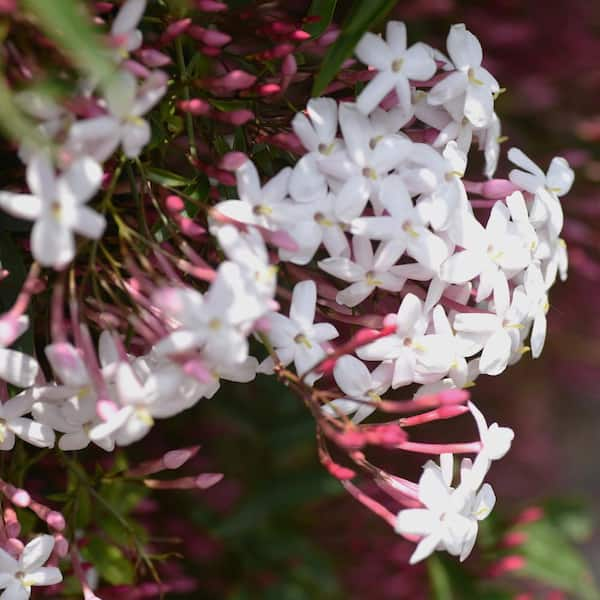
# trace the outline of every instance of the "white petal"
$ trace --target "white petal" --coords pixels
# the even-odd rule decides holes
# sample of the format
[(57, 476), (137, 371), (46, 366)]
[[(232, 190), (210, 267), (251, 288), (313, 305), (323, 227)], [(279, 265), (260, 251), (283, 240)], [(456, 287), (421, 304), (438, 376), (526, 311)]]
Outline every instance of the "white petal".
[(465, 100), (464, 111), (465, 115), (474, 126), (480, 128), (485, 127), (491, 120), (493, 113), (493, 107), (494, 99), (489, 88), (483, 85), (475, 84), (468, 86)]
[(26, 194), (17, 194), (9, 192), (0, 192), (0, 208), (15, 217), (30, 220), (34, 220), (38, 218), (42, 211), (42, 201), (40, 197)]
[(41, 535), (32, 539), (24, 548), (19, 561), (21, 569), (26, 572), (35, 570), (44, 565), (48, 559), (54, 547), (54, 538), (50, 535)]
[(62, 575), (59, 569), (55, 567), (42, 567), (26, 573), (25, 580), (28, 585), (35, 586), (45, 586), (54, 585), (62, 581)]
[(46, 346), (45, 353), (54, 371), (65, 384), (76, 387), (83, 387), (89, 384), (89, 376), (81, 355), (75, 347), (68, 343), (62, 343), (60, 342)]
[(300, 282), (296, 284), (293, 290), (290, 308), (290, 319), (305, 329), (311, 329), (314, 320), (316, 305), (316, 286), (314, 282), (309, 280)]
[[(289, 181), (289, 185), (290, 195), (298, 202), (313, 202), (326, 195), (327, 191), (327, 184), (323, 175), (319, 172), (314, 155), (308, 154), (299, 160), (294, 168)], [(285, 194), (287, 189), (283, 189), (279, 192), (281, 199)], [(266, 192), (267, 186), (264, 187)]]
[(86, 156), (75, 161), (71, 165), (61, 176), (58, 181), (58, 191), (61, 199), (64, 197), (74, 204), (87, 202), (98, 190), (101, 184), (103, 175), (102, 167), (93, 159)]
[(67, 228), (56, 221), (53, 217), (37, 220), (33, 227), (31, 237), (31, 248), (34, 258), (44, 266), (51, 266), (57, 269), (61, 268), (68, 264), (73, 258), (75, 253), (75, 246), (72, 232)]
[(12, 574), (18, 571), (19, 565), (17, 561), (9, 554), (5, 550), (0, 548), (0, 572), (9, 574), (8, 573)]
[(352, 398), (359, 398), (365, 395), (371, 386), (371, 377), (369, 371), (362, 361), (350, 355), (343, 355), (336, 362), (333, 373), (335, 381), (340, 389), (348, 396)]
[(340, 126), (346, 145), (346, 150), (354, 162), (358, 165), (362, 167), (367, 164), (367, 160), (371, 153), (369, 145), (370, 141), (369, 137), (370, 125), (368, 118), (357, 110), (356, 106), (348, 103), (341, 103), (339, 109), (339, 120)]
[(395, 77), (388, 71), (380, 71), (373, 78), (360, 93), (356, 100), (356, 105), (359, 111), (365, 115), (367, 115), (373, 111), (389, 92), (393, 90), (396, 84), (397, 77)]
[(0, 600), (26, 600), (30, 598), (30, 590), (28, 590), (22, 585), (20, 581), (16, 580), (8, 586), (0, 596)]
[(546, 336), (547, 320), (542, 308), (540, 309), (536, 315), (534, 321), (530, 340), (532, 356), (533, 358), (537, 358), (540, 356), (544, 346)]
[(64, 451), (71, 451), (83, 449), (89, 445), (90, 439), (83, 429), (79, 431), (62, 435), (57, 446)]
[(430, 91), (427, 100), (431, 105), (441, 105), (460, 96), (465, 93), (468, 85), (468, 78), (465, 72), (453, 72), (435, 85)]
[(131, 113), (137, 91), (137, 81), (135, 77), (127, 71), (117, 71), (111, 78), (106, 88), (105, 92), (106, 102), (109, 110), (112, 114), (122, 120)]
[(311, 98), (307, 104), (307, 112), (315, 129), (318, 138), (321, 143), (329, 144), (335, 137), (338, 125), (337, 116), (337, 102), (332, 98)]
[(465, 250), (455, 253), (442, 263), (440, 273), (440, 278), (447, 283), (454, 283), (458, 284), (467, 282), (471, 280), (481, 273), (485, 265), (487, 258), (479, 253), (468, 250)]
[(566, 194), (570, 189), (574, 180), (574, 173), (565, 159), (561, 157), (555, 157), (551, 163), (546, 178), (546, 184), (549, 189), (553, 191), (559, 196)]
[(365, 276), (365, 271), (363, 267), (345, 257), (332, 257), (317, 262), (320, 269), (333, 276), (348, 282), (355, 282), (360, 280)]
[(132, 122), (127, 122), (123, 127), (121, 141), (124, 154), (129, 158), (136, 158), (139, 154), (145, 145), (149, 143), (151, 136), (151, 129), (149, 123), (143, 119), (139, 118)]
[(404, 298), (398, 310), (396, 321), (398, 335), (405, 336), (410, 336), (416, 327), (419, 320), (422, 319), (423, 313), (423, 303), (416, 295), (408, 293)]
[(483, 485), (476, 498), (473, 513), (477, 520), (483, 520), (489, 515), (495, 506), (496, 498), (492, 487), (487, 483)]
[(86, 206), (81, 206), (75, 212), (73, 221), (71, 224), (73, 230), (77, 233), (89, 239), (99, 239), (102, 235), (106, 226), (106, 220), (104, 216)]
[(0, 348), (0, 378), (12, 384), (22, 388), (32, 386), (39, 371), (39, 365), (35, 359), (24, 353), (3, 348)]
[(413, 565), (423, 560), (433, 553), (440, 542), (440, 538), (438, 534), (431, 534), (423, 538), (419, 543), (410, 558), (409, 563)]
[(481, 356), (479, 365), (481, 373), (492, 375), (497, 375), (504, 371), (507, 365), (511, 352), (511, 339), (506, 330), (502, 329), (493, 334), (489, 339), (485, 345)]
[(456, 24), (451, 27), (447, 40), (447, 49), (450, 57), (458, 69), (469, 67), (476, 67), (481, 64), (483, 57), (482, 49), (477, 37), (467, 30), (464, 24)]
[(366, 32), (363, 36), (355, 49), (355, 54), (363, 64), (375, 67), (380, 70), (386, 69), (395, 58), (394, 54), (391, 49), (381, 37), (370, 32)]
[(240, 195), (240, 199), (251, 204), (259, 204), (261, 199), (261, 188), (258, 173), (254, 164), (252, 161), (248, 160), (243, 163), (236, 171), (236, 178), (238, 191)]
[(335, 215), (343, 222), (348, 222), (362, 214), (370, 194), (370, 189), (364, 176), (354, 176), (348, 180), (338, 192), (335, 199)]
[(127, 0), (121, 7), (111, 27), (111, 34), (118, 36), (129, 32), (135, 28), (143, 16), (146, 6), (146, 0)]
[(55, 175), (48, 153), (42, 151), (35, 154), (30, 160), (27, 166), (26, 175), (27, 183), (33, 195), (46, 200), (51, 200), (56, 196)]
[(365, 300), (373, 291), (376, 287), (364, 281), (359, 281), (338, 292), (336, 296), (336, 303), (347, 306), (351, 308), (356, 306)]
[(38, 423), (30, 419), (18, 417), (7, 422), (7, 426), (12, 432), (32, 445), (43, 448), (46, 447), (50, 448), (54, 446), (55, 438), (54, 431), (47, 425)]
[(433, 59), (424, 46), (416, 44), (410, 47), (405, 54), (405, 60), (404, 71), (407, 77), (412, 80), (421, 81), (427, 80), (435, 74), (437, 68)]
[(408, 535), (428, 535), (435, 530), (438, 524), (438, 520), (428, 509), (406, 509), (400, 511), (397, 516), (395, 527), (397, 533)]

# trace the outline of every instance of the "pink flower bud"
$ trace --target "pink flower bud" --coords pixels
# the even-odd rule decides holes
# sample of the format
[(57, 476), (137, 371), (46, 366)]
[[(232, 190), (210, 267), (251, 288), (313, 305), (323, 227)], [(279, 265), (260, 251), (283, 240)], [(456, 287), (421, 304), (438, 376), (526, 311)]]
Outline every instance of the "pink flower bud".
[(151, 68), (163, 67), (171, 63), (171, 60), (169, 56), (155, 49), (151, 48), (145, 48), (137, 51), (136, 54), (145, 65)]
[(297, 41), (305, 41), (311, 38), (310, 34), (302, 30), (297, 30), (292, 33), (291, 38)]
[(6, 533), (8, 537), (18, 537), (21, 530), (21, 526), (16, 513), (10, 506), (4, 509), (3, 519), (4, 519)]
[(124, 68), (137, 78), (145, 79), (149, 77), (151, 73), (149, 69), (140, 63), (139, 62), (128, 59), (123, 62)]
[(205, 473), (198, 475), (195, 479), (195, 484), (197, 488), (202, 489), (207, 489), (215, 485), (222, 480), (224, 475), (221, 473)]
[(367, 440), (369, 444), (390, 448), (394, 448), (406, 441), (408, 437), (406, 433), (398, 424), (392, 423), (373, 426), (366, 430)]
[(200, 11), (207, 12), (219, 12), (227, 10), (228, 6), (225, 3), (214, 0), (196, 0), (196, 6)]
[(193, 446), (193, 447), (174, 450), (167, 452), (163, 457), (163, 463), (166, 468), (174, 470), (179, 468), (194, 456), (196, 455), (200, 447), (201, 446)]
[(167, 44), (177, 37), (184, 33), (189, 26), (191, 25), (192, 21), (190, 18), (186, 18), (174, 22), (169, 25), (163, 34), (160, 39), (160, 43), (164, 45)]
[(200, 53), (201, 53), (209, 57), (215, 57), (220, 55), (221, 53), (221, 48), (212, 46), (204, 45), (199, 48)]
[(519, 546), (526, 542), (529, 536), (524, 532), (520, 531), (516, 531), (507, 533), (502, 539), (502, 546), (506, 548), (514, 547)]
[(538, 506), (533, 506), (527, 508), (523, 510), (517, 518), (515, 523), (520, 524), (525, 524), (535, 522), (541, 520), (544, 516), (544, 511), (542, 507)]
[(46, 517), (46, 521), (51, 528), (61, 532), (66, 527), (66, 523), (64, 518), (62, 514), (56, 511), (50, 511)]
[(173, 195), (168, 195), (165, 200), (165, 205), (167, 209), (170, 213), (175, 214), (180, 212), (184, 210), (185, 206), (184, 202), (179, 196)]
[(197, 98), (188, 100), (184, 100), (177, 103), (178, 108), (183, 111), (194, 115), (201, 116), (205, 116), (209, 114), (211, 110), (211, 106), (207, 101)]
[(236, 91), (246, 89), (252, 86), (256, 80), (256, 76), (250, 74), (238, 69), (231, 71), (224, 76), (212, 80), (214, 86), (227, 91)]
[(14, 557), (16, 558), (20, 556), (24, 548), (24, 544), (20, 539), (16, 538), (9, 538), (6, 542), (5, 547), (6, 551)]
[(234, 151), (236, 152), (230, 152), (224, 155), (221, 160), (219, 164), (219, 168), (228, 171), (234, 171), (241, 167), (248, 159), (247, 155), (241, 152)]
[(490, 576), (497, 577), (515, 571), (523, 569), (526, 565), (526, 561), (524, 557), (519, 555), (511, 555), (503, 558), (496, 563), (490, 570)]
[(231, 124), (235, 126), (240, 126), (250, 121), (255, 119), (255, 115), (251, 110), (245, 109), (239, 109), (234, 111), (226, 112), (217, 112), (214, 116), (221, 121)]
[(54, 550), (53, 550), (59, 558), (64, 558), (69, 552), (69, 544), (66, 538), (61, 534), (55, 534), (54, 537), (55, 541)]
[(280, 85), (273, 83), (269, 83), (261, 85), (257, 89), (258, 95), (264, 96), (273, 95), (279, 93), (281, 89)]
[(283, 76), (290, 77), (297, 73), (297, 63), (295, 58), (292, 53), (283, 58), (281, 70)]
[(508, 180), (498, 179), (492, 179), (483, 183), (482, 190), (482, 195), (491, 199), (503, 199), (520, 188)]

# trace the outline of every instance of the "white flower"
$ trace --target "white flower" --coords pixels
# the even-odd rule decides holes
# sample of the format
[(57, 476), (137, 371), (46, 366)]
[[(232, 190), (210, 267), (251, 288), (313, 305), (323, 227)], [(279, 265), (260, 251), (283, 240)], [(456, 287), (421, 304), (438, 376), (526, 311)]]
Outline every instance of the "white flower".
[(530, 317), (533, 321), (533, 325), (530, 339), (532, 358), (538, 358), (541, 354), (545, 342), (547, 326), (546, 321), (546, 315), (549, 309), (549, 302), (545, 282), (541, 271), (539, 265), (534, 263), (527, 269), (524, 279), (524, 285), (525, 291), (531, 303)]
[(113, 22), (110, 30), (111, 36), (119, 40), (119, 46), (125, 56), (140, 47), (142, 43), (142, 35), (137, 26), (143, 15), (146, 7), (146, 0), (126, 0), (122, 5)]
[(399, 247), (395, 242), (381, 242), (374, 256), (371, 242), (366, 236), (354, 236), (352, 242), (354, 261), (344, 257), (333, 257), (319, 261), (318, 265), (320, 269), (338, 278), (352, 284), (336, 294), (336, 302), (351, 307), (357, 306), (364, 300), (377, 288), (398, 292), (404, 287), (405, 279), (395, 276), (389, 272), (390, 267), (394, 265), (403, 252), (403, 248)]
[(406, 30), (404, 23), (396, 21), (388, 21), (386, 31), (386, 40), (372, 33), (368, 32), (362, 37), (355, 49), (355, 53), (359, 60), (365, 64), (375, 67), (379, 72), (367, 85), (357, 98), (357, 106), (362, 113), (369, 114), (390, 91), (395, 90), (401, 109), (406, 112), (410, 112), (411, 100), (411, 93), (409, 80), (426, 80), (432, 77), (436, 70), (435, 62), (423, 45), (414, 45), (407, 49)]
[[(333, 416), (337, 414), (336, 410), (346, 414), (354, 413), (353, 422), (358, 423), (365, 419), (376, 410), (376, 404), (381, 400), (381, 396), (389, 389), (392, 379), (393, 365), (389, 363), (383, 363), (370, 372), (362, 361), (350, 355), (343, 355), (336, 362), (333, 373), (337, 385), (347, 397), (336, 399), (324, 406), (323, 411)], [(362, 399), (365, 403), (355, 402)]]
[(412, 201), (400, 176), (392, 175), (386, 177), (381, 186), (380, 193), (381, 201), (390, 216), (368, 217), (361, 217), (352, 221), (351, 232), (377, 240), (389, 240), (395, 247), (395, 253), (399, 256), (405, 251), (422, 265), (437, 271), (442, 263), (448, 256), (448, 249), (443, 240), (426, 228), (418, 211), (413, 205)]
[(312, 153), (318, 153), (327, 156), (339, 149), (340, 144), (336, 137), (338, 125), (337, 102), (331, 98), (311, 98), (307, 104), (306, 111), (307, 115), (301, 112), (297, 113), (292, 121), (292, 128), (306, 149)]
[(26, 175), (31, 194), (17, 194), (9, 192), (0, 192), (0, 207), (16, 217), (35, 221), (31, 235), (31, 248), (34, 258), (44, 266), (51, 266), (58, 269), (63, 267), (71, 261), (75, 255), (74, 232), (93, 239), (100, 239), (105, 227), (105, 218), (85, 205), (98, 190), (102, 179), (102, 168), (93, 160), (89, 158), (78, 159), (63, 173), (57, 177), (46, 154), (40, 153), (31, 159), (27, 167)]
[(30, 387), (34, 382), (39, 370), (39, 364), (34, 358), (24, 353), (18, 351), (3, 347), (5, 345), (10, 345), (24, 333), (28, 327), (29, 321), (28, 316), (24, 315), (16, 320), (16, 328), (14, 331), (0, 332), (0, 378), (9, 383), (22, 388)]
[(435, 334), (425, 334), (429, 324), (429, 317), (424, 311), (423, 304), (414, 294), (407, 294), (400, 305), (396, 318), (396, 334), (386, 336), (359, 348), (355, 353), (363, 360), (394, 361), (394, 370), (392, 384), (393, 389), (415, 382), (428, 383), (441, 379), (451, 367), (452, 355), (450, 348), (452, 338)]
[(153, 301), (163, 312), (167, 319), (176, 324), (176, 329), (155, 346), (155, 351), (162, 355), (174, 354), (199, 349), (211, 360), (227, 364), (244, 362), (248, 355), (247, 333), (252, 323), (265, 312), (266, 307), (260, 298), (255, 297), (247, 287), (239, 265), (225, 260), (219, 267), (217, 276), (204, 296), (191, 288), (164, 288), (154, 295)]
[(529, 312), (530, 302), (522, 287), (518, 287), (513, 291), (511, 304), (503, 311), (496, 314), (471, 312), (465, 313), (458, 313), (455, 317), (453, 325), (458, 337), (466, 343), (472, 343), (472, 347), (468, 355), (472, 355), (483, 349), (479, 364), (480, 372), (491, 375), (498, 375), (505, 369), (513, 353), (521, 351), (522, 331), (526, 329), (524, 324)]
[[(335, 327), (328, 323), (314, 323), (316, 304), (316, 284), (309, 280), (295, 284), (288, 318), (278, 313), (269, 314), (270, 327), (268, 336), (276, 351), (279, 361), (285, 366), (293, 361), (298, 375), (304, 375), (327, 355), (321, 344), (332, 339), (339, 335)], [(269, 358), (260, 365), (259, 372), (272, 372), (273, 360)], [(319, 377), (315, 374), (311, 374), (306, 380), (311, 384)]]
[(288, 192), (288, 183), (292, 170), (288, 167), (283, 169), (263, 186), (261, 187), (259, 176), (253, 161), (247, 160), (236, 171), (237, 187), (240, 198), (239, 200), (225, 200), (214, 206), (217, 211), (225, 216), (245, 224), (256, 225), (271, 230), (277, 229), (289, 219), (288, 211), (291, 204), (286, 200)]
[(112, 77), (106, 91), (105, 102), (109, 114), (78, 121), (71, 126), (65, 147), (66, 151), (76, 156), (81, 155), (90, 156), (103, 163), (121, 145), (125, 155), (130, 158), (137, 157), (145, 145), (150, 141), (151, 131), (149, 123), (142, 118), (163, 96), (167, 87), (167, 75), (161, 71), (155, 71), (139, 86), (135, 77), (127, 71), (120, 71)]
[(520, 150), (512, 147), (508, 152), (508, 159), (520, 168), (510, 171), (509, 179), (524, 190), (536, 195), (530, 213), (530, 221), (537, 227), (548, 224), (553, 235), (557, 237), (562, 230), (564, 219), (562, 208), (558, 197), (567, 193), (570, 189), (574, 180), (574, 172), (563, 157), (554, 157), (546, 174), (530, 159)]
[(50, 535), (41, 535), (32, 539), (24, 548), (18, 561), (4, 550), (0, 548), (0, 587), (5, 589), (0, 597), (6, 600), (25, 600), (31, 597), (31, 587), (54, 585), (62, 581), (62, 575), (59, 569), (55, 567), (43, 567), (49, 558), (54, 546), (54, 538)]
[(485, 229), (470, 213), (463, 213), (459, 236), (455, 242), (464, 249), (450, 256), (441, 267), (440, 276), (444, 282), (458, 284), (467, 282), (479, 276), (476, 300), (478, 302), (485, 299), (493, 292), (496, 312), (502, 312), (506, 309), (509, 299), (509, 289), (507, 280), (526, 268), (531, 260), (530, 251), (526, 244), (509, 226), (510, 214), (506, 206), (501, 202), (497, 202), (493, 207)]
[(419, 499), (425, 508), (408, 509), (398, 512), (396, 524), (396, 532), (406, 535), (417, 535), (422, 537), (410, 559), (410, 564), (414, 564), (422, 560), (437, 550), (445, 550), (451, 554), (460, 557), (461, 561), (467, 558), (471, 551), (475, 542), (478, 530), (478, 521), (487, 517), (495, 504), (495, 497), (491, 487), (486, 483), (476, 495), (475, 491), (460, 489), (455, 490), (451, 487), (452, 477), (452, 455), (440, 455), (441, 468), (430, 460), (425, 466), (419, 482)]
[(434, 105), (442, 104), (452, 112), (451, 104), (453, 101), (461, 113), (455, 120), (461, 120), (463, 114), (474, 126), (479, 128), (486, 127), (493, 118), (493, 110), (494, 94), (499, 92), (499, 84), (488, 71), (481, 66), (483, 55), (481, 45), (475, 36), (467, 30), (464, 24), (458, 24), (451, 27), (447, 40), (447, 50), (457, 70), (451, 73), (440, 82), (433, 87), (428, 96), (428, 101)]
[(41, 424), (23, 416), (31, 411), (34, 400), (34, 396), (28, 389), (0, 405), (0, 450), (11, 450), (14, 446), (16, 436), (37, 447), (54, 447), (55, 435), (53, 430), (45, 424)]

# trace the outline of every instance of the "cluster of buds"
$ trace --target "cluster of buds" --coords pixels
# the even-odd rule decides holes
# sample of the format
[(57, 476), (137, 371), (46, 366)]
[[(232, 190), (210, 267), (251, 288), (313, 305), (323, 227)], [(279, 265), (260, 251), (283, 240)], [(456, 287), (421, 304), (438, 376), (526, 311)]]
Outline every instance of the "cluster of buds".
[[(536, 359), (544, 346), (549, 289), (567, 270), (560, 197), (569, 191), (574, 175), (564, 158), (554, 158), (546, 174), (516, 147), (507, 153), (515, 167), (506, 179), (492, 179), (500, 153), (500, 123), (493, 106), (501, 87), (482, 65), (482, 46), (462, 24), (450, 28), (446, 55), (420, 42), (408, 48), (404, 23), (388, 22), (385, 39), (368, 32), (358, 44), (355, 56), (370, 68), (361, 72), (364, 88), (355, 99), (314, 98), (292, 120), (293, 133), (261, 130), (261, 138), (299, 151), (301, 158), (264, 181), (255, 163), (242, 152), (225, 152), (217, 164), (206, 162), (194, 138), (194, 118), (212, 118), (233, 126), (251, 121), (254, 113), (232, 111), (216, 119), (217, 109), (207, 99), (191, 97), (183, 66), (184, 97), (174, 103), (188, 120), (189, 163), (209, 177), (210, 192), (203, 203), (188, 190), (175, 195), (178, 184), (142, 162), (142, 152), (151, 140), (151, 125), (143, 117), (167, 95), (167, 47), (184, 35), (201, 43), (205, 56), (218, 56), (232, 38), (184, 19), (170, 24), (151, 47), (144, 47), (138, 24), (146, 8), (144, 0), (126, 0), (112, 21), (110, 35), (115, 71), (108, 82), (82, 81), (81, 94), (67, 108), (22, 91), (17, 97), (24, 110), (37, 119), (46, 148), (24, 140), (18, 154), (25, 163), (28, 193), (0, 192), (0, 208), (17, 218), (33, 221), (30, 243), (33, 266), (15, 307), (2, 317), (1, 344), (7, 347), (28, 327), (26, 311), (32, 296), (46, 287), (39, 266), (56, 269), (50, 304), (51, 341), (43, 350), (53, 376), (44, 376), (34, 357), (6, 348), (0, 349), (0, 376), (23, 390), (11, 398), (5, 384), (0, 412), (0, 448), (10, 451), (17, 436), (38, 447), (57, 447), (77, 451), (93, 443), (108, 452), (144, 438), (158, 419), (171, 418), (218, 392), (221, 379), (247, 384), (259, 373), (275, 375), (302, 398), (317, 422), (320, 461), (356, 498), (417, 546), (410, 560), (417, 563), (437, 549), (466, 559), (475, 544), (479, 521), (490, 513), (496, 499), (485, 479), (491, 464), (509, 451), (513, 431), (487, 422), (464, 391), (480, 374), (498, 375), (530, 349)], [(265, 82), (224, 62), (199, 84), (216, 98), (233, 95), (269, 97), (282, 93), (297, 75), (293, 50), (307, 39), (293, 24), (271, 21), (262, 30), (276, 45), (253, 56), (257, 61), (282, 61), (279, 82)], [(412, 427), (468, 413), (474, 417), (479, 433), (477, 441), (445, 444), (414, 442), (407, 433)], [(427, 461), (418, 483), (389, 473), (366, 459), (368, 445), (441, 457), (439, 463)], [(146, 477), (183, 459), (179, 454), (133, 471), (151, 489), (207, 488), (221, 477), (209, 474), (166, 482)], [(394, 513), (362, 491), (353, 481), (360, 474), (377, 482), (401, 507)], [(468, 156), (474, 140), (484, 153), (486, 182), (465, 179)], [(52, 550), (46, 541), (33, 560), (15, 567), (14, 573), (37, 572)], [(460, 483), (452, 486), (454, 454), (471, 454), (460, 463)], [(81, 319), (82, 313), (103, 330), (97, 341)], [(217, 2), (197, 2), (199, 10), (220, 12), (227, 7)], [(402, 415), (392, 421), (364, 421), (374, 413)], [(87, 205), (104, 185), (105, 193), (97, 211)], [(332, 459), (332, 446), (343, 453), (351, 468)], [(101, 255), (109, 264), (100, 277), (94, 271)], [(124, 190), (134, 202), (119, 204), (114, 198)], [(86, 249), (87, 271), (77, 262), (81, 249)], [(74, 233), (93, 241), (77, 248)], [(130, 178), (124, 189), (119, 177), (126, 167)], [(91, 278), (93, 294), (79, 298), (78, 286), (86, 293)], [(406, 387), (402, 400), (387, 395)], [(264, 346), (252, 356), (254, 338)], [(133, 228), (129, 207), (140, 221)], [(120, 161), (110, 163), (120, 147)]]

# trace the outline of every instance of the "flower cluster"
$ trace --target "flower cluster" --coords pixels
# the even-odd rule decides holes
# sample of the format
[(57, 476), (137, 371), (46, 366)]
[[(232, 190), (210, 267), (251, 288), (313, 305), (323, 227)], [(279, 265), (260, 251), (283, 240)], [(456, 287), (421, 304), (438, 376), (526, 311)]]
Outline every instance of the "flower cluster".
[[(20, 392), (1, 386), (0, 449), (11, 450), (16, 436), (36, 446), (60, 450), (80, 450), (92, 443), (108, 452), (144, 438), (157, 420), (171, 417), (216, 394), (222, 379), (247, 384), (259, 374), (273, 374), (302, 397), (317, 422), (320, 461), (356, 498), (416, 545), (412, 564), (441, 549), (465, 560), (475, 544), (479, 522), (492, 510), (496, 497), (484, 481), (491, 464), (509, 451), (513, 430), (488, 424), (464, 391), (481, 374), (498, 375), (530, 350), (536, 359), (544, 346), (549, 291), (558, 276), (566, 278), (567, 262), (560, 197), (569, 191), (574, 175), (564, 158), (554, 158), (546, 174), (518, 148), (507, 153), (515, 167), (506, 179), (492, 179), (500, 154), (500, 123), (493, 102), (502, 89), (482, 64), (482, 46), (463, 24), (451, 27), (447, 42), (448, 56), (420, 42), (408, 48), (404, 23), (390, 21), (384, 38), (367, 32), (355, 49), (366, 83), (354, 102), (327, 97), (311, 99), (278, 142), (302, 156), (264, 181), (258, 166), (225, 135), (218, 166), (204, 164), (194, 140), (193, 118), (213, 112), (203, 99), (187, 97), (176, 105), (188, 120), (189, 164), (206, 174), (209, 190), (203, 199), (139, 158), (151, 139), (151, 126), (144, 116), (168, 94), (167, 55), (155, 48), (144, 48), (138, 24), (146, 8), (145, 0), (126, 0), (110, 25), (112, 76), (103, 82), (86, 77), (68, 108), (25, 91), (16, 97), (24, 110), (37, 120), (41, 144), (23, 140), (19, 155), (26, 165), (27, 192), (1, 191), (0, 207), (14, 217), (34, 222), (30, 237), (32, 267), (13, 308), (0, 318), (0, 377)], [(60, 581), (55, 567), (42, 568), (52, 550), (52, 538), (35, 538), (20, 552), (0, 556), (0, 584), (25, 598), (31, 586)], [(55, 269), (49, 305), (51, 339), (37, 358), (8, 348), (26, 331), (31, 298), (47, 288), (40, 266)], [(468, 412), (476, 419), (478, 440), (466, 443), (435, 444), (413, 441), (408, 431), (421, 424), (457, 417)], [(363, 450), (369, 445), (440, 457), (440, 464), (428, 460), (418, 483), (393, 475), (371, 463)], [(216, 50), (230, 40), (184, 20), (171, 23), (158, 42), (160, 48), (184, 33)], [(217, 96), (251, 88), (257, 79), (239, 70), (202, 80)], [(377, 483), (400, 507), (394, 514), (353, 483), (359, 472)], [(474, 141), (484, 153), (486, 181), (467, 180), (468, 157)], [(218, 479), (201, 477), (166, 482), (147, 480), (147, 488), (205, 488)], [(296, 74), (292, 47), (281, 45), (281, 93)], [(460, 463), (460, 482), (453, 488), (453, 454), (473, 454)], [(331, 447), (341, 452), (352, 468), (333, 461)], [(385, 396), (413, 384), (402, 401)], [(232, 112), (228, 124), (238, 125), (250, 115)], [(100, 278), (95, 271), (99, 254), (105, 257)], [(105, 192), (95, 211), (90, 205), (100, 190)], [(407, 416), (383, 422), (386, 412)], [(205, 9), (223, 10), (218, 3), (202, 3)], [(128, 195), (122, 206), (114, 199), (115, 194)], [(122, 169), (128, 168), (129, 182), (120, 181)]]

